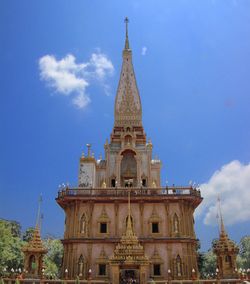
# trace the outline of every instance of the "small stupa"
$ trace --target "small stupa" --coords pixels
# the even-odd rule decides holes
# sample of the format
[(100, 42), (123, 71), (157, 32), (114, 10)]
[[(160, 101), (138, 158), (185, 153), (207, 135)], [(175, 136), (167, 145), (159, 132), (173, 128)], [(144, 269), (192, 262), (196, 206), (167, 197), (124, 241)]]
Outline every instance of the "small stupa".
[(218, 199), (219, 206), (220, 222), (220, 236), (218, 241), (215, 245), (213, 249), (213, 250), (217, 257), (217, 262), (218, 276), (223, 279), (233, 279), (238, 277), (237, 273), (236, 258), (239, 251), (239, 249), (235, 243), (234, 241), (230, 240), (227, 233), (226, 232), (223, 219), (220, 203), (220, 199)]
[(40, 209), (42, 200), (40, 196), (39, 202), (37, 218), (36, 224), (32, 238), (28, 243), (28, 244), (23, 247), (22, 250), (24, 254), (24, 269), (26, 278), (39, 279), (43, 278), (43, 258), (44, 256), (47, 252), (47, 250), (43, 245), (41, 238), (40, 229), (41, 231), (41, 220)]
[(131, 220), (130, 196), (130, 191), (128, 191), (128, 215), (126, 223), (126, 231), (122, 236), (119, 243), (116, 246), (113, 254), (109, 260), (113, 274), (112, 276), (114, 283), (117, 283), (120, 273), (120, 269), (136, 269), (140, 275), (140, 283), (146, 283), (147, 279), (146, 268), (149, 264), (149, 259), (145, 254), (143, 246), (139, 242), (138, 238), (134, 232)]

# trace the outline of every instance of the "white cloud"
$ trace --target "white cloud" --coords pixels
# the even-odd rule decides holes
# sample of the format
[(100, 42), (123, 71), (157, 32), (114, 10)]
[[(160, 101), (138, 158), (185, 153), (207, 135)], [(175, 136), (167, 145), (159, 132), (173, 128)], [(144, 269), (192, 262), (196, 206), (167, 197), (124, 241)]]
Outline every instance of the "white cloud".
[(86, 95), (83, 93), (81, 93), (79, 94), (73, 98), (72, 103), (73, 101), (73, 104), (79, 108), (85, 108), (90, 102), (90, 98)]
[(147, 47), (145, 46), (143, 47), (142, 48), (141, 55), (145, 56), (147, 51)]
[(208, 182), (201, 185), (201, 192), (204, 199), (201, 205), (198, 207), (196, 215), (204, 218), (204, 223), (208, 225), (216, 224), (216, 216), (218, 211), (216, 203), (218, 196), (220, 196), (223, 217), (226, 224), (233, 224), (250, 220), (250, 196), (249, 192), (250, 188), (250, 163), (245, 165), (236, 160), (225, 165), (219, 170), (214, 173)]
[(105, 94), (108, 86), (104, 81), (107, 75), (113, 75), (114, 69), (112, 62), (108, 59), (106, 55), (99, 52), (100, 53), (93, 53), (89, 61), (81, 63), (76, 63), (76, 58), (71, 54), (66, 55), (65, 57), (60, 60), (57, 60), (54, 55), (45, 55), (39, 59), (40, 76), (43, 81), (47, 82), (49, 86), (55, 90), (59, 94), (73, 96), (72, 100), (73, 104), (80, 108), (85, 108), (91, 101), (90, 97), (86, 92), (86, 88), (92, 83), (94, 78), (103, 84)]
[(61, 93), (67, 95), (74, 91), (78, 92), (79, 91), (84, 91), (87, 86), (88, 86), (88, 82), (84, 78), (79, 76), (80, 71), (84, 70), (88, 66), (85, 64), (75, 64), (75, 58), (73, 55), (69, 54), (62, 59), (57, 61), (53, 55), (47, 55), (40, 58), (39, 63), (41, 79), (42, 79), (48, 82), (50, 86), (55, 87), (56, 91)]
[(95, 73), (100, 80), (103, 80), (107, 74), (108, 74), (112, 75), (114, 70), (113, 64), (112, 63), (104, 54), (98, 53), (93, 53), (90, 60), (90, 64), (94, 67), (95, 71)]

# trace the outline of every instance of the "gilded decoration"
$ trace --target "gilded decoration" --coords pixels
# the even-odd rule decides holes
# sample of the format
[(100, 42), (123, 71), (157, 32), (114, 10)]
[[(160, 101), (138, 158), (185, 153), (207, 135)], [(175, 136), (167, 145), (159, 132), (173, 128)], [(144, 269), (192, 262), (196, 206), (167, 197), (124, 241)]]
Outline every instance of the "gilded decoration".
[(220, 236), (219, 240), (215, 243), (213, 250), (217, 257), (217, 268), (219, 269), (220, 277), (225, 278), (234, 278), (237, 276), (236, 267), (237, 267), (236, 260), (237, 255), (239, 251), (239, 249), (237, 245), (231, 240), (229, 238), (226, 232), (221, 212), (221, 208), (220, 211), (220, 216), (221, 214), (220, 223)]
[(127, 265), (147, 265), (149, 264), (149, 260), (147, 256), (145, 256), (144, 249), (142, 245), (140, 244), (138, 239), (133, 230), (132, 223), (131, 225), (130, 203), (130, 193), (129, 191), (128, 212), (128, 219), (125, 232), (122, 236), (120, 241), (115, 248), (113, 256), (110, 259), (110, 264)]
[(47, 249), (43, 246), (41, 239), (39, 226), (37, 225), (33, 233), (33, 237), (32, 238), (28, 243), (28, 244), (23, 247), (22, 250), (24, 254), (24, 268), (27, 272), (27, 275), (31, 278), (35, 278), (40, 277), (42, 276), (43, 262), (43, 256), (47, 253)]
[(32, 252), (37, 253), (35, 252), (42, 253), (46, 253), (47, 251), (47, 250), (43, 245), (41, 240), (40, 231), (39, 227), (37, 225), (34, 231), (32, 239), (22, 248), (23, 252)]

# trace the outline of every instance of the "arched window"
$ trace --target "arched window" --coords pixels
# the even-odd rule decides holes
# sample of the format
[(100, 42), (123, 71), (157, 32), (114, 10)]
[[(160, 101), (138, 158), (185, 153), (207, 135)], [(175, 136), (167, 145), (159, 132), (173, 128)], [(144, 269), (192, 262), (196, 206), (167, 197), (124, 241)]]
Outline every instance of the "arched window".
[(175, 212), (173, 219), (173, 232), (176, 234), (180, 233), (179, 232), (179, 219), (176, 213)]
[(142, 186), (145, 187), (147, 186), (147, 179), (146, 178), (142, 178), (141, 183)]
[(179, 278), (182, 274), (182, 264), (181, 257), (178, 255), (177, 254), (176, 261), (176, 273)]
[(34, 254), (33, 256), (32, 254), (29, 258), (29, 267), (28, 265), (29, 269), (29, 273), (34, 273), (34, 272), (36, 268), (36, 262)]
[(232, 261), (231, 263), (231, 256), (230, 255), (226, 255), (225, 258), (225, 263), (226, 261), (231, 268)]
[(116, 178), (114, 176), (111, 180), (111, 187), (116, 187)]
[(132, 187), (136, 186), (137, 178), (137, 164), (136, 157), (135, 159), (136, 154), (134, 151), (130, 150), (126, 150), (121, 154), (122, 156), (120, 168), (121, 178), (120, 177), (121, 183), (121, 185), (127, 187), (125, 186), (131, 187), (132, 185)]
[(78, 273), (79, 277), (83, 277), (85, 272), (84, 269), (84, 259), (82, 254), (79, 258), (78, 263)]

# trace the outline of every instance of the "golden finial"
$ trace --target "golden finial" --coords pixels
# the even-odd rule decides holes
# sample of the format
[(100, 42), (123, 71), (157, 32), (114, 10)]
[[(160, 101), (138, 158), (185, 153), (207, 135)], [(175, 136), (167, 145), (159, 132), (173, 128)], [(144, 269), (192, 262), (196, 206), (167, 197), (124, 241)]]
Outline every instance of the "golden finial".
[(128, 190), (128, 218), (126, 230), (126, 235), (129, 236), (133, 236), (133, 230), (131, 222), (131, 212), (130, 197), (130, 190)]
[(125, 45), (125, 49), (128, 50), (129, 48), (128, 32), (128, 25), (129, 21), (128, 16), (127, 18), (126, 16), (124, 21), (126, 26), (126, 36)]

